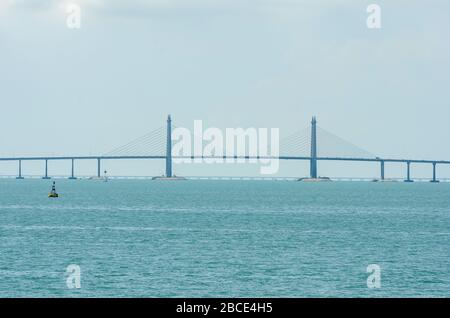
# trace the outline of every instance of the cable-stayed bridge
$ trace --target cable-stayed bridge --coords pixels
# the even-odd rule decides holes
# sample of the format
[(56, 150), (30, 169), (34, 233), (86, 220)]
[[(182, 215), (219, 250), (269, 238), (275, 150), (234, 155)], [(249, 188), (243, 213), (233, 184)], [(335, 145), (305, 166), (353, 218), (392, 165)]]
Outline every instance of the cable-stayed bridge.
[(101, 155), (93, 156), (46, 156), (24, 157), (0, 157), (0, 161), (12, 161), (18, 163), (17, 179), (23, 179), (22, 170), (22, 162), (33, 161), (44, 161), (44, 173), (42, 178), (50, 179), (48, 165), (49, 161), (71, 161), (71, 171), (69, 179), (76, 179), (75, 168), (75, 162), (82, 160), (97, 160), (97, 177), (101, 178), (101, 162), (107, 160), (126, 160), (131, 159), (135, 160), (146, 159), (165, 160), (166, 167), (164, 176), (169, 179), (173, 177), (173, 159), (238, 159), (245, 160), (272, 159), (302, 161), (309, 161), (310, 171), (309, 180), (319, 180), (318, 161), (372, 162), (380, 164), (380, 181), (386, 180), (385, 167), (386, 163), (405, 163), (406, 173), (405, 182), (413, 182), (411, 175), (411, 164), (426, 164), (431, 166), (432, 172), (431, 182), (439, 182), (437, 175), (437, 165), (450, 165), (450, 160), (428, 160), (412, 159), (382, 158), (351, 143), (318, 126), (315, 116), (312, 120), (311, 126), (280, 140), (278, 156), (237, 155), (206, 156), (202, 155), (178, 156), (172, 154), (172, 130), (175, 126), (168, 115), (167, 124), (121, 146)]

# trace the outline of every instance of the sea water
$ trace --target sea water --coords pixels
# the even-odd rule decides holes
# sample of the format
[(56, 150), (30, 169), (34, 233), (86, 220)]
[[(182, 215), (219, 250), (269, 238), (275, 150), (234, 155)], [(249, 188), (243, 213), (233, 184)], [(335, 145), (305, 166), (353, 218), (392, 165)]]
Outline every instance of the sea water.
[[(341, 182), (319, 183), (305, 183), (290, 181), (180, 181), (112, 180), (108, 182), (81, 180), (56, 180), (59, 199), (47, 198), (52, 182), (48, 180), (0, 180), (0, 297), (295, 297), (416, 297), (421, 296), (450, 297), (450, 184)], [(380, 269), (380, 288), (368, 288), (367, 266), (375, 263)], [(69, 265), (80, 266), (79, 289), (69, 285), (67, 269)]]

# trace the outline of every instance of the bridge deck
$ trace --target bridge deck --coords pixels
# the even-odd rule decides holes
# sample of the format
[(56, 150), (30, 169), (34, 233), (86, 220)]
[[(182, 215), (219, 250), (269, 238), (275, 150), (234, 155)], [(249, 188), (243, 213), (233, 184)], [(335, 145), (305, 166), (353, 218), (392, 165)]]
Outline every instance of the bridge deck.
[[(0, 161), (39, 161), (46, 160), (50, 161), (57, 160), (121, 160), (152, 159), (166, 159), (166, 155), (159, 155), (157, 156), (154, 155), (150, 156), (47, 156), (25, 157), (6, 157), (0, 158)], [(316, 160), (327, 161), (342, 161), (375, 162), (419, 163), (440, 164), (450, 164), (449, 160), (411, 159), (379, 158), (363, 158), (341, 157), (317, 157)], [(279, 156), (222, 156), (218, 157), (210, 156), (172, 156), (173, 159), (268, 159), (291, 160), (304, 160), (308, 161), (312, 159), (311, 157), (285, 156), (281, 155)]]

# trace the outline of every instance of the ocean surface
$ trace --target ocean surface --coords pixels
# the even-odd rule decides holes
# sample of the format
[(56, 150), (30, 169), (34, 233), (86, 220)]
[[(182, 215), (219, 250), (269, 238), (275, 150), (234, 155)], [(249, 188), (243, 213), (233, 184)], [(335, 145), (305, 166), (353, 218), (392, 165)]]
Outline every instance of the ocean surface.
[[(49, 199), (47, 195), (51, 187), (50, 180), (0, 180), (0, 297), (248, 297), (430, 297), (450, 297), (450, 183), (433, 184), (375, 183), (358, 182), (302, 183), (290, 181), (180, 181), (114, 180), (107, 182), (83, 180), (56, 180), (59, 199)], [(66, 268), (72, 264), (79, 265), (81, 270), (81, 289), (68, 289)], [(367, 287), (367, 267), (372, 263), (381, 267), (381, 287), (373, 289)]]

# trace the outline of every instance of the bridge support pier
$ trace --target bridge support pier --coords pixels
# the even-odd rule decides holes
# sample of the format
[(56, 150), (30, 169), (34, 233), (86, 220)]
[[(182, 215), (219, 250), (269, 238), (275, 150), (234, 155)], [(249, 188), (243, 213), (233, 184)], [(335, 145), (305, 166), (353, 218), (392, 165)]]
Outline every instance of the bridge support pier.
[(71, 175), (68, 179), (74, 180), (77, 179), (74, 174), (74, 159), (71, 159)]
[(99, 158), (97, 158), (97, 177), (100, 178), (101, 174), (101, 159)]
[(433, 164), (433, 179), (430, 181), (433, 183), (439, 183), (439, 180), (437, 180), (436, 173), (436, 167), (437, 163), (435, 162), (431, 163)]
[(407, 176), (406, 180), (403, 181), (405, 182), (409, 182), (407, 183), (415, 182), (411, 179), (410, 168), (411, 162), (408, 161), (407, 164)]
[(50, 177), (48, 177), (48, 159), (46, 159), (45, 162), (45, 173), (44, 177), (41, 178), (43, 179), (50, 179)]
[(385, 161), (381, 161), (381, 180), (384, 181), (385, 179)]
[(22, 161), (20, 160), (17, 162), (19, 163), (18, 170), (18, 177), (17, 175), (16, 179), (24, 179), (24, 177), (22, 175)]

